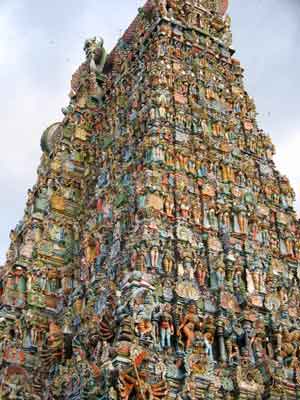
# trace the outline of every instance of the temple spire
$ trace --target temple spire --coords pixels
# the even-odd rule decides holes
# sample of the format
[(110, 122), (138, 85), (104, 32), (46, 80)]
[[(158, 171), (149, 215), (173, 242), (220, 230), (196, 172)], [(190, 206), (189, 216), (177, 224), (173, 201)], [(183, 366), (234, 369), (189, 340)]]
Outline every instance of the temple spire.
[(12, 233), (7, 265), (0, 273), (0, 399), (35, 400), (190, 400), (267, 400), (295, 400), (299, 397), (300, 285), (300, 231), (293, 205), (294, 193), (287, 179), (280, 175), (273, 162), (274, 148), (269, 136), (258, 127), (256, 109), (244, 86), (241, 64), (232, 57), (230, 19), (226, 14), (227, 1), (191, 0), (148, 0), (107, 59), (102, 40), (92, 38), (85, 43), (86, 59), (72, 78), (69, 107), (65, 108), (63, 121), (50, 127), (42, 137), (43, 154), (36, 185), (29, 191), (24, 218)]

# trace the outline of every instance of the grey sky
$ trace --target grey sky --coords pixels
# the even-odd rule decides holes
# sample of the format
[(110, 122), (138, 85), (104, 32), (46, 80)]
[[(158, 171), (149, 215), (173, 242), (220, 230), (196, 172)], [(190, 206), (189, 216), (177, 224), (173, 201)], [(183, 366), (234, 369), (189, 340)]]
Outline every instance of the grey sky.
[[(71, 76), (84, 57), (82, 49), (84, 40), (89, 36), (101, 35), (105, 38), (106, 48), (110, 49), (133, 18), (144, 0), (65, 0), (53, 0), (49, 2), (37, 0), (0, 0), (0, 79), (1, 85), (0, 108), (1, 135), (0, 178), (1, 195), (0, 200), (0, 265), (3, 260), (8, 244), (8, 234), (22, 216), (27, 189), (34, 184), (40, 156), (39, 142), (42, 131), (52, 123), (62, 119), (61, 108), (67, 104)], [(276, 162), (281, 171), (288, 175), (297, 193), (299, 192), (300, 172), (298, 165), (298, 154), (300, 147), (300, 116), (299, 112), (300, 96), (300, 53), (299, 49), (300, 25), (300, 0), (231, 0), (230, 12), (233, 24), (234, 46), (237, 50), (236, 57), (240, 59), (245, 69), (246, 87), (250, 95), (255, 98), (262, 128), (270, 133), (277, 148)]]

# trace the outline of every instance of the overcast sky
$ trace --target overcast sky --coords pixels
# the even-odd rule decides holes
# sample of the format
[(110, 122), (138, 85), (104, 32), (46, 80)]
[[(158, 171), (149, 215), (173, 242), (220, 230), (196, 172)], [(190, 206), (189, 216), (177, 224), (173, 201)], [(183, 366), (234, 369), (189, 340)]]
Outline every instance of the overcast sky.
[[(85, 58), (82, 49), (85, 38), (101, 34), (109, 51), (136, 14), (137, 9), (143, 4), (145, 0), (54, 0), (50, 2), (38, 0), (0, 0), (0, 107), (1, 135), (0, 178), (1, 193), (0, 200), (0, 266), (4, 259), (4, 255), (7, 249), (9, 231), (22, 218), (27, 189), (35, 183), (36, 171), (41, 153), (39, 143), (43, 130), (53, 123), (62, 119), (61, 108), (67, 104), (71, 75)], [(261, 126), (264, 130), (270, 133), (277, 148), (276, 161), (282, 173), (288, 175), (298, 195), (300, 190), (299, 152), (300, 148), (300, 74), (300, 0), (231, 0), (230, 10), (236, 53), (245, 69), (246, 85), (249, 94), (255, 98)], [(300, 195), (296, 206), (300, 211)]]

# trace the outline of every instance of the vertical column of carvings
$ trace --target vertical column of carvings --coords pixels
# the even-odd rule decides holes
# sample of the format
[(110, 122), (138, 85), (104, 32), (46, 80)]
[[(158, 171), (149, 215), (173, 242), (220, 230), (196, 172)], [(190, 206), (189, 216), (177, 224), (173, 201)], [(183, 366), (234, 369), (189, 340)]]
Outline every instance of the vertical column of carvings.
[(2, 374), (1, 397), (9, 396), (13, 393), (24, 398), (45, 398), (47, 391), (47, 373), (55, 364), (63, 362), (68, 356), (68, 348), (67, 338), (70, 328), (64, 321), (63, 317), (71, 294), (81, 288), (80, 263), (82, 254), (80, 243), (84, 206), (87, 200), (90, 185), (93, 181), (95, 153), (94, 141), (97, 131), (95, 124), (99, 112), (92, 98), (94, 79), (86, 63), (74, 76), (72, 83), (72, 98), (69, 107), (64, 110), (65, 117), (62, 123), (53, 125), (43, 133), (42, 142), (43, 155), (38, 170), (38, 180), (34, 187), (28, 191), (28, 197), (24, 218), (11, 233), (11, 242), (2, 276), (3, 293), (1, 300)]

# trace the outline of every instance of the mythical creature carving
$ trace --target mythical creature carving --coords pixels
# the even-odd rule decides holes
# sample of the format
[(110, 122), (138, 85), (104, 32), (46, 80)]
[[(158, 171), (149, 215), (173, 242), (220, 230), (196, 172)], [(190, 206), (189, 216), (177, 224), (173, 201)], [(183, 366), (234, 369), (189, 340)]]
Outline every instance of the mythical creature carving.
[(95, 36), (94, 38), (88, 39), (85, 41), (84, 48), (84, 52), (85, 50), (87, 60), (89, 64), (90, 70), (90, 72), (94, 72), (97, 74), (102, 74), (106, 60), (107, 56), (107, 54), (104, 48), (104, 42), (102, 38), (97, 39)]

